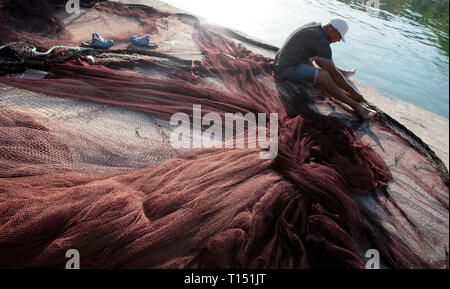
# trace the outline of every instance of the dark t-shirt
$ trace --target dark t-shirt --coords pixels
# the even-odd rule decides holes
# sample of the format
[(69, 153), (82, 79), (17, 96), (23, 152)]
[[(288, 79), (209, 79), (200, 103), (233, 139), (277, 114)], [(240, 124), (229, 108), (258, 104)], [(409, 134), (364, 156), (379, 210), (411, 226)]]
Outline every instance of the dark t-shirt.
[(316, 56), (327, 59), (332, 59), (332, 51), (324, 30), (320, 23), (312, 22), (299, 28), (290, 35), (278, 52), (275, 58), (275, 71), (280, 73), (285, 69), (292, 65), (299, 64), (306, 64), (309, 58)]

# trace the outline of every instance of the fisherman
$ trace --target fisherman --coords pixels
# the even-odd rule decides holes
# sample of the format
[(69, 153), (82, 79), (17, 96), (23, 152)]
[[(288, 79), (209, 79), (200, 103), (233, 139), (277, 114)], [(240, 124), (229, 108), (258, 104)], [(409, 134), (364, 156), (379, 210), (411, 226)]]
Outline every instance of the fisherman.
[[(343, 19), (337, 18), (333, 18), (328, 25), (323, 26), (319, 23), (313, 22), (307, 24), (299, 28), (290, 35), (276, 55), (274, 68), (276, 73), (280, 78), (300, 83), (318, 83), (323, 86), (332, 97), (348, 105), (365, 120), (371, 119), (377, 113), (360, 104), (365, 100), (362, 95), (353, 88), (348, 81), (348, 78), (354, 75), (357, 70), (345, 71), (336, 67), (332, 59), (332, 52), (330, 44), (343, 40), (345, 43), (345, 36), (349, 29), (348, 25)], [(313, 64), (315, 61), (316, 67)]]

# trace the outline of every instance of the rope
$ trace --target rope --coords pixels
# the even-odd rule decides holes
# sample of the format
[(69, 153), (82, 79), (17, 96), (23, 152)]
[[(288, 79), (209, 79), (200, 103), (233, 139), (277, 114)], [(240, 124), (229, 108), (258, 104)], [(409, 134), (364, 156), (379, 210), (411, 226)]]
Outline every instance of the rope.
[(39, 55), (41, 56), (50, 54), (52, 51), (58, 48), (61, 48), (74, 50), (81, 51), (88, 50), (92, 50), (93, 48), (76, 47), (66, 46), (59, 46), (61, 45), (54, 46), (51, 48), (46, 52), (38, 52), (36, 47), (30, 44), (28, 44), (24, 42), (13, 42), (0, 47), (0, 51), (1, 50), (11, 45), (18, 44), (24, 44), (32, 47), (32, 50), (31, 50), (34, 54)]

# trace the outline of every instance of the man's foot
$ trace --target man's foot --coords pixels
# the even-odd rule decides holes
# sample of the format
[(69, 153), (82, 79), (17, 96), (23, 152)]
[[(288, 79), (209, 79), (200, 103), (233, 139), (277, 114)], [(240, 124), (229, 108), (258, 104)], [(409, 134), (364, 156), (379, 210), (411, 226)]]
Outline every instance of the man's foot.
[(361, 105), (355, 109), (355, 112), (365, 120), (369, 120), (374, 118), (378, 113), (375, 111), (369, 109)]
[(354, 67), (352, 70), (348, 71), (344, 71), (344, 75), (346, 78), (350, 78), (354, 76), (356, 74), (356, 70)]

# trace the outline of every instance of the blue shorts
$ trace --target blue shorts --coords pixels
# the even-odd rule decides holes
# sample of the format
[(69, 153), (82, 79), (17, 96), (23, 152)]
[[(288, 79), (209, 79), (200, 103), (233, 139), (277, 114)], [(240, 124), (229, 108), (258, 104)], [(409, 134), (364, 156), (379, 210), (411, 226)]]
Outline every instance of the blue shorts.
[(295, 82), (304, 83), (317, 83), (318, 76), (319, 72), (320, 69), (307, 64), (297, 64), (299, 65), (294, 65), (289, 67), (280, 73), (281, 78), (283, 79), (290, 80)]

